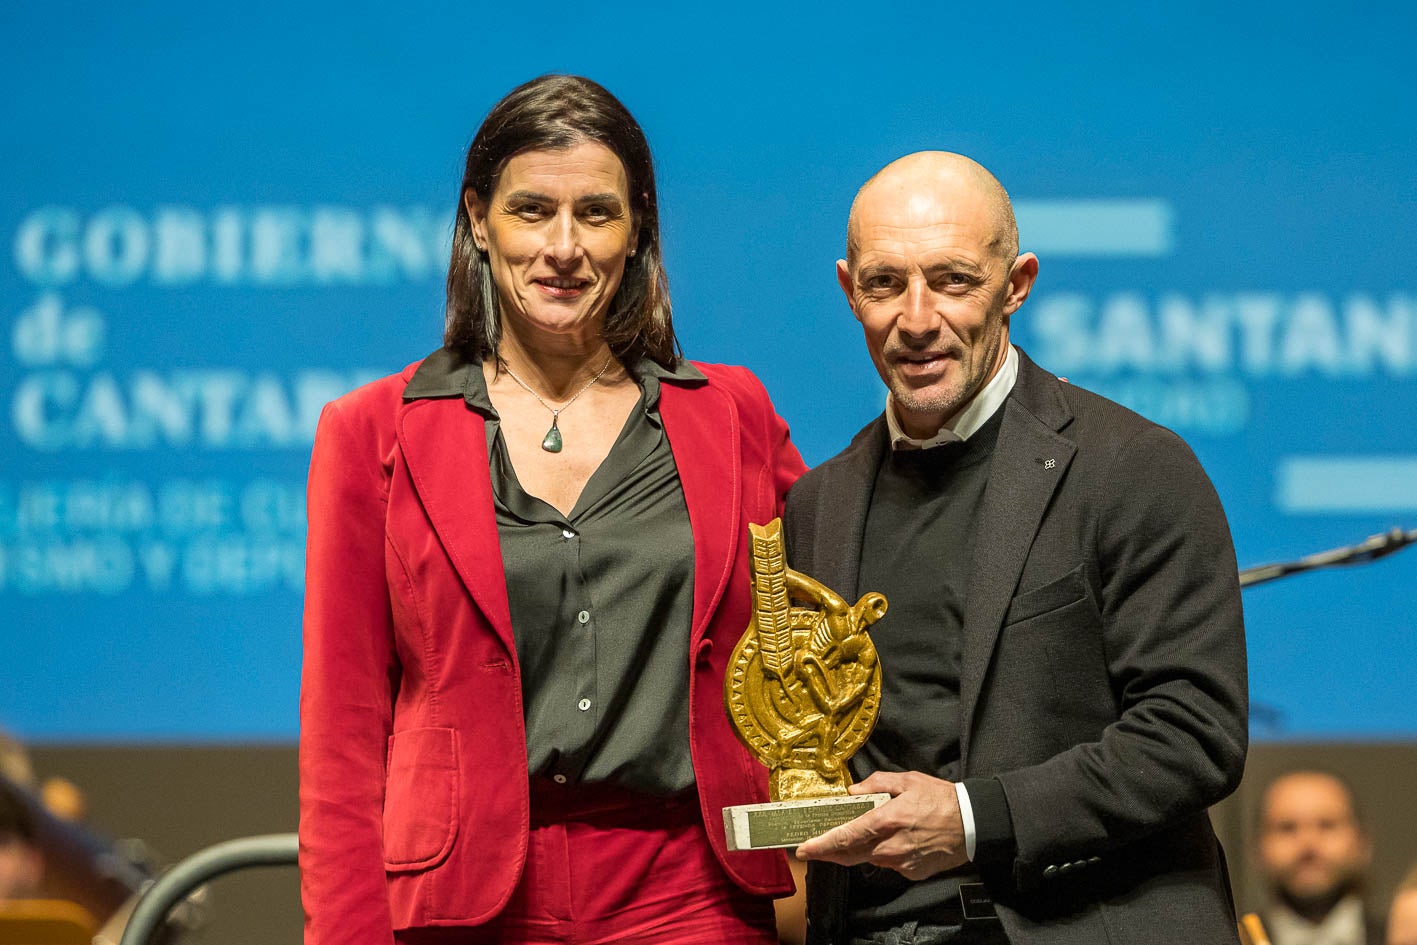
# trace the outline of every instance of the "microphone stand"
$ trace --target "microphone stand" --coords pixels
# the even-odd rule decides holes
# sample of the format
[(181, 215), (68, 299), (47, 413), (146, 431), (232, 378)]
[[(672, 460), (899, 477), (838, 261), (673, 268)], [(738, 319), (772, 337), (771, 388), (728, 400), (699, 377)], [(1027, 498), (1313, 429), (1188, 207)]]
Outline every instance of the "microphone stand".
[(1309, 555), (1289, 562), (1261, 565), (1243, 569), (1239, 573), (1239, 584), (1244, 588), (1320, 568), (1368, 563), (1391, 554), (1417, 542), (1417, 530), (1405, 530), (1395, 527), (1384, 533), (1372, 536), (1358, 544)]
[[(1395, 527), (1384, 533), (1372, 536), (1357, 544), (1309, 555), (1293, 561), (1255, 566), (1239, 571), (1239, 586), (1245, 588), (1320, 568), (1368, 563), (1393, 553), (1417, 542), (1417, 530), (1405, 530)], [(1273, 706), (1251, 703), (1251, 720), (1258, 720), (1267, 728), (1278, 730), (1283, 724), (1283, 713)]]

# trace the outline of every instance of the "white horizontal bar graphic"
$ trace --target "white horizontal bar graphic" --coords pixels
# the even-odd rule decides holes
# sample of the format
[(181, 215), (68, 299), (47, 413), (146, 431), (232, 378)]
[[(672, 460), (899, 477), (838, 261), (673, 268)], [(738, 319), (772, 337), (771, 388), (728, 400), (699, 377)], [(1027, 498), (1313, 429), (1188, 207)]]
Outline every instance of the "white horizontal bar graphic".
[(1174, 215), (1170, 202), (1162, 199), (1077, 199), (1033, 200), (1021, 199), (1014, 204), (1022, 250), (1050, 256), (1104, 257), (1108, 256), (1153, 257), (1169, 255), (1174, 247)]
[(1281, 459), (1276, 471), (1276, 504), (1282, 511), (1296, 513), (1417, 512), (1417, 455), (1356, 456), (1292, 456)]

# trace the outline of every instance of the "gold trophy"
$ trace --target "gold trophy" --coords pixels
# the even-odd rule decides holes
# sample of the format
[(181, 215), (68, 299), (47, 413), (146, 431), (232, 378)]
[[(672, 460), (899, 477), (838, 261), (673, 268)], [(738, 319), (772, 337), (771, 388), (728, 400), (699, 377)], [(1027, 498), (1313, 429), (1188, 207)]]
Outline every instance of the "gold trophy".
[[(751, 524), (753, 617), (730, 657), (725, 685), (725, 705), (740, 740), (770, 770), (769, 803), (732, 806), (723, 810), (729, 850), (792, 847), (887, 802), (889, 794), (849, 795), (846, 790), (853, 782), (845, 761), (866, 742), (876, 722), (881, 699), (881, 668), (867, 628), (885, 614), (888, 602), (880, 593), (867, 593), (853, 606), (825, 585), (786, 566), (780, 518), (763, 526)], [(793, 599), (812, 603), (812, 607), (793, 606)]]

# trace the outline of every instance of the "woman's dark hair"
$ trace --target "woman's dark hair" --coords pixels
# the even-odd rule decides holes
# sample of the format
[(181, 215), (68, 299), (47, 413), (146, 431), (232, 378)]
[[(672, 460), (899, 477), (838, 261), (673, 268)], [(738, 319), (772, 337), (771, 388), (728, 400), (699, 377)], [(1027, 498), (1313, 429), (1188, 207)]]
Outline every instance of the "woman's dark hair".
[(444, 347), (477, 362), (496, 351), (500, 337), (499, 300), (487, 255), (476, 247), (464, 195), (470, 188), (482, 201), (489, 201), (501, 173), (512, 156), (531, 150), (563, 151), (590, 140), (606, 145), (621, 161), (627, 174), (631, 204), (639, 223), (636, 251), (626, 262), (623, 277), (606, 318), (602, 337), (622, 362), (646, 356), (670, 368), (681, 353), (673, 330), (667, 280), (662, 260), (655, 180), (651, 152), (641, 128), (622, 103), (597, 83), (579, 76), (549, 75), (531, 80), (508, 93), (488, 114), (470, 145), (460, 191), (447, 284), (447, 303)]

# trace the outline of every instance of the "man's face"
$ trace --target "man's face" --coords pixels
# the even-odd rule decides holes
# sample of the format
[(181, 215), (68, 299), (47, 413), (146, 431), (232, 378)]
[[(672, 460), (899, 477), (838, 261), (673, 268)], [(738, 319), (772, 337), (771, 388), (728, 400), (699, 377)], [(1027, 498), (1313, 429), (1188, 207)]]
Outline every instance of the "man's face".
[(1330, 905), (1356, 887), (1370, 860), (1369, 843), (1356, 820), (1347, 789), (1328, 774), (1304, 772), (1286, 776), (1275, 782), (1266, 793), (1261, 819), (1258, 851), (1261, 865), (1274, 891), (1283, 899), (1300, 908)]
[(966, 181), (951, 182), (934, 179), (917, 186), (876, 183), (864, 190), (853, 209), (853, 235), (857, 251), (851, 265), (838, 262), (838, 279), (863, 330), (874, 365), (893, 396), (901, 424), (911, 436), (930, 437), (988, 383), (1007, 355), (1008, 319), (1027, 297), (1037, 270), (1037, 259), (1027, 253), (1015, 261), (1005, 258), (998, 244), (998, 214), (985, 197)]

